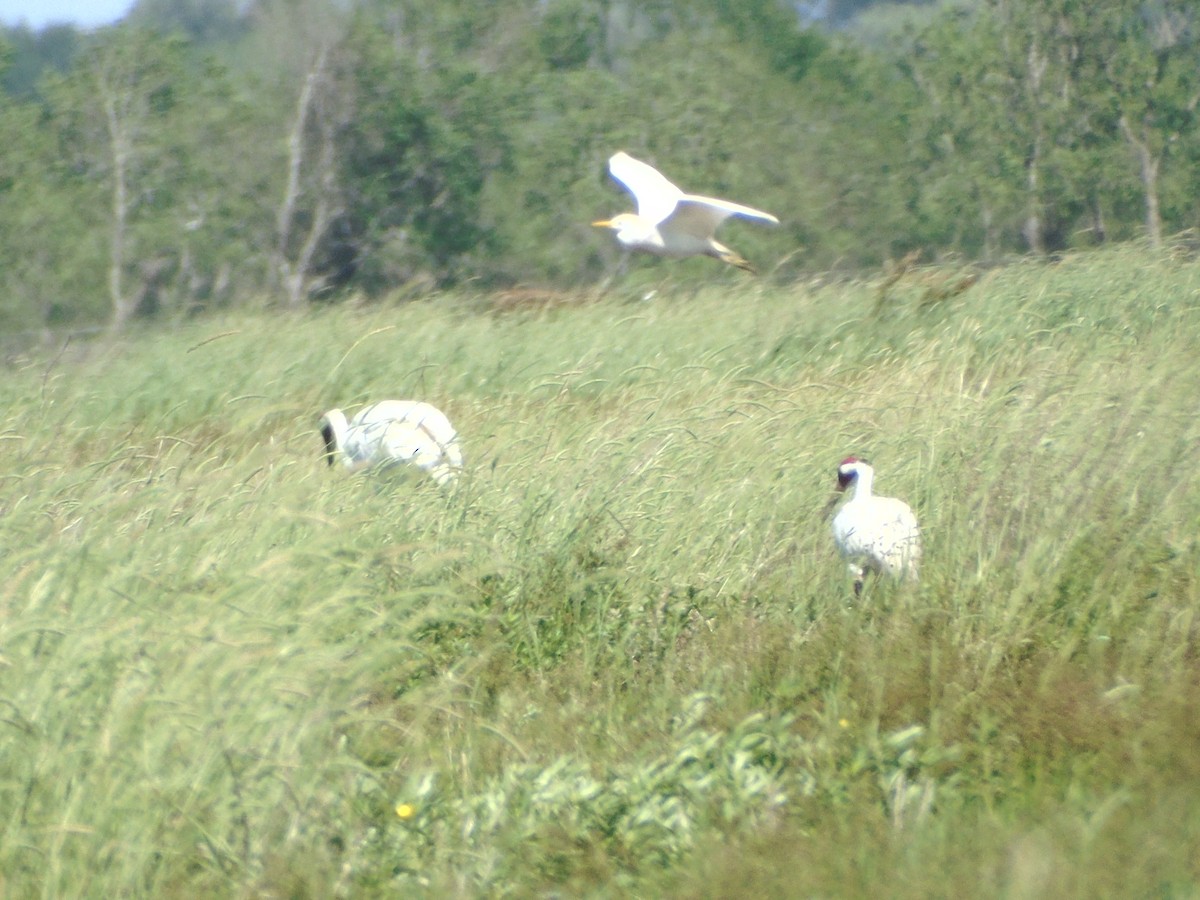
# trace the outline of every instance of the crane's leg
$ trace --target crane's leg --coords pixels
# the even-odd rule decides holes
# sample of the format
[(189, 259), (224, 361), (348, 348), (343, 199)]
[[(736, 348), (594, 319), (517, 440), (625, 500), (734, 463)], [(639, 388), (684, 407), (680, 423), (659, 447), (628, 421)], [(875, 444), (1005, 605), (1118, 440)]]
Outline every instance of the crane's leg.
[(864, 567), (850, 564), (849, 569), (854, 579), (853, 584), (854, 593), (856, 598), (861, 595), (864, 585), (865, 571)]

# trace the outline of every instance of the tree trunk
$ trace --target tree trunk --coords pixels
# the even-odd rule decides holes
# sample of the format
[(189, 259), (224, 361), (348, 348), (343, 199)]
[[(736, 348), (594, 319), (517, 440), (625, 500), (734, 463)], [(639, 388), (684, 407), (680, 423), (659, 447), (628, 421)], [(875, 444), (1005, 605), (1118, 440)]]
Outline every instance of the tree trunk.
[(1159, 160), (1154, 154), (1148, 142), (1138, 136), (1130, 125), (1126, 116), (1122, 115), (1118, 120), (1122, 132), (1131, 146), (1138, 161), (1144, 196), (1146, 236), (1154, 248), (1162, 246), (1162, 224), (1159, 199), (1158, 184)]
[(1035, 254), (1044, 256), (1045, 248), (1041, 210), (1040, 181), (1040, 168), (1041, 142), (1039, 137), (1034, 141), (1029, 160), (1026, 165), (1027, 173), (1027, 214), (1022, 230), (1028, 249)]
[(1026, 208), (1027, 214), (1022, 230), (1028, 249), (1034, 254), (1044, 255), (1045, 251), (1041, 174), (1044, 133), (1041, 110), (1043, 81), (1048, 65), (1048, 60), (1035, 39), (1029, 46), (1026, 57), (1025, 89), (1031, 117), (1032, 139), (1026, 164), (1027, 186)]
[(112, 186), (110, 248), (108, 283), (112, 313), (110, 328), (120, 330), (128, 321), (135, 311), (134, 305), (126, 295), (123, 276), (125, 264), (128, 216), (128, 191), (127, 182), (130, 153), (129, 139), (116, 108), (116, 100), (111, 89), (102, 86), (104, 108), (108, 130), (113, 182)]
[(334, 165), (333, 136), (327, 122), (320, 121), (321, 144), (318, 165), (317, 190), (309, 228), (294, 259), (290, 250), (302, 189), (305, 161), (306, 135), (311, 117), (320, 116), (317, 106), (319, 92), (324, 89), (328, 48), (321, 47), (305, 77), (297, 101), (295, 115), (288, 141), (287, 177), (284, 196), (277, 217), (277, 246), (275, 267), (285, 294), (285, 304), (291, 308), (300, 306), (311, 291), (310, 270), (315, 251), (331, 219), (329, 198), (334, 186)]
[(1000, 243), (1000, 239), (995, 226), (994, 215), (990, 204), (985, 198), (981, 203), (981, 225), (983, 233), (983, 258), (990, 262), (996, 258), (998, 254), (997, 249)]
[(1090, 203), (1092, 218), (1092, 231), (1093, 239), (1096, 244), (1104, 244), (1107, 240), (1107, 228), (1105, 219), (1103, 205), (1099, 194), (1092, 196)]

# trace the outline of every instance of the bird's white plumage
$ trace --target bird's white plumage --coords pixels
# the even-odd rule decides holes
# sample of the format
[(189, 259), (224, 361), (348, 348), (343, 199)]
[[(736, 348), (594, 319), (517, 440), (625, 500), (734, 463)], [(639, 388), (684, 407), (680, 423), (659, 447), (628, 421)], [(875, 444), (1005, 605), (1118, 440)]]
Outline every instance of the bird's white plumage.
[(320, 426), (327, 458), (331, 466), (338, 457), (346, 468), (355, 471), (369, 467), (409, 463), (428, 473), (441, 485), (453, 479), (463, 467), (464, 462), (459, 435), (443, 412), (426, 402), (406, 400), (387, 400), (368, 405), (349, 420), (341, 409), (331, 409), (321, 417)]
[(712, 256), (741, 268), (750, 269), (749, 263), (727, 247), (714, 240), (715, 230), (727, 217), (734, 216), (770, 224), (778, 224), (778, 219), (769, 213), (729, 201), (685, 193), (650, 165), (619, 151), (609, 159), (609, 173), (631, 193), (636, 201), (637, 212), (619, 214), (611, 219), (594, 222), (595, 226), (611, 228), (617, 232), (617, 239), (626, 249), (673, 257), (700, 255)]
[(838, 468), (839, 487), (853, 489), (853, 495), (841, 508), (832, 523), (833, 536), (838, 549), (847, 560), (855, 580), (856, 591), (860, 590), (865, 573), (870, 572), (916, 581), (922, 551), (919, 525), (916, 516), (907, 504), (897, 498), (874, 496), (873, 491), (874, 469), (864, 461), (850, 456)]
[(650, 165), (635, 159), (624, 152), (618, 152), (609, 159), (609, 171), (613, 178), (620, 182), (635, 199), (638, 215), (656, 225), (664, 220), (674, 211), (677, 204), (686, 194)]

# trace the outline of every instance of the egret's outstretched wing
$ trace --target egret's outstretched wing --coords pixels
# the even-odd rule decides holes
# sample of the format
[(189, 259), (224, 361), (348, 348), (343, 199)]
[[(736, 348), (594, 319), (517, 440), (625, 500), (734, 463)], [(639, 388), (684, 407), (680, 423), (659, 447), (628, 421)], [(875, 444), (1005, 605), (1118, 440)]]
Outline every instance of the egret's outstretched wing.
[(686, 194), (679, 200), (680, 212), (697, 213), (702, 209), (704, 215), (712, 218), (717, 225), (726, 218), (732, 216), (770, 224), (779, 224), (778, 218), (767, 212), (721, 199)]
[(660, 229), (689, 234), (699, 238), (710, 238), (720, 223), (730, 216), (734, 216), (772, 224), (778, 224), (778, 219), (772, 215), (755, 209), (730, 202), (717, 199), (688, 195), (684, 195), (676, 206), (674, 212), (660, 224)]
[(623, 152), (618, 152), (609, 159), (609, 173), (632, 194), (636, 201), (638, 214), (656, 224), (671, 214), (679, 200), (684, 196), (682, 191), (651, 166), (635, 159)]

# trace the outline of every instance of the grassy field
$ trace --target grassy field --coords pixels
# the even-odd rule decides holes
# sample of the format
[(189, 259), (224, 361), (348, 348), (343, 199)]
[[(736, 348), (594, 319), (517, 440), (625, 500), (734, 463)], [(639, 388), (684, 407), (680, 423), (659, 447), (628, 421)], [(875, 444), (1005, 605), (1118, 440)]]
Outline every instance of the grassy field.
[[(896, 281), (777, 287), (732, 273), (702, 291), (492, 312), (485, 297), (460, 295), (394, 306), (210, 319), (84, 346), (8, 355), (3, 379), (0, 618), (0, 897), (231, 897), (1194, 897), (1200, 895), (1200, 355), (1200, 264), (1192, 257), (1127, 248), (997, 269), (955, 294), (956, 273), (919, 269)], [(450, 492), (414, 476), (358, 477), (323, 465), (315, 423), (323, 410), (388, 397), (424, 398), (446, 410), (463, 435), (469, 468)], [(925, 526), (926, 559), (918, 587), (871, 584), (856, 602), (824, 515), (840, 459), (851, 452), (874, 461), (879, 492), (908, 499)]]

